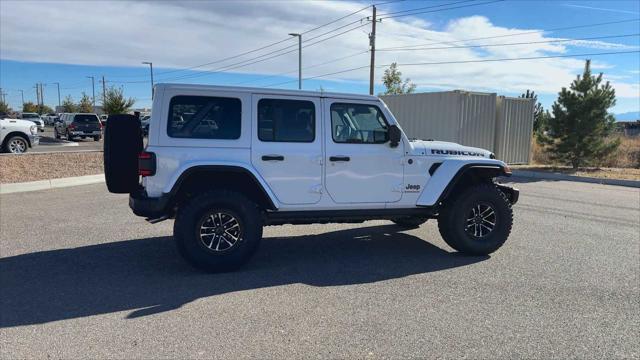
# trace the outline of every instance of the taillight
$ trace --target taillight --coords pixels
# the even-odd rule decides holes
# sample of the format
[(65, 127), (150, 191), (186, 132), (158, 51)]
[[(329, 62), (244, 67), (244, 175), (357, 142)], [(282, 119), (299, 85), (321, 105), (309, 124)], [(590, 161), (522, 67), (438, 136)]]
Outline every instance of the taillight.
[(138, 158), (138, 175), (143, 176), (141, 177), (151, 176), (155, 175), (156, 169), (156, 158), (155, 153), (143, 151), (139, 153)]
[(68, 129), (71, 130), (75, 130), (75, 126), (74, 124), (70, 124), (69, 126), (68, 124)]

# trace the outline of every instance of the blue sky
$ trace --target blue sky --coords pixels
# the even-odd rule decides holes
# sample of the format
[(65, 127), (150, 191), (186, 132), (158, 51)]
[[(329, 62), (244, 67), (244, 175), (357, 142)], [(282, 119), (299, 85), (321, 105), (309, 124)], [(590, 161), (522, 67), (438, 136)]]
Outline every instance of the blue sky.
[[(175, 82), (296, 88), (297, 52), (222, 72), (208, 72), (288, 46), (295, 46), (295, 39), (245, 56), (188, 71), (175, 70), (218, 60), (287, 38), (288, 32), (303, 32), (371, 4), (386, 1), (278, 1), (110, 2), (106, 1), (76, 2), (2, 0), (0, 4), (0, 85), (14, 109), (21, 103), (19, 88), (24, 90), (25, 101), (35, 101), (35, 83), (45, 83), (45, 103), (57, 105), (56, 81), (61, 83), (61, 98), (70, 95), (77, 101), (83, 91), (91, 96), (91, 76), (96, 77), (96, 98), (101, 92), (100, 77), (105, 76), (109, 85), (122, 86), (128, 96), (136, 98), (136, 107), (150, 107), (151, 93), (147, 67), (141, 61), (153, 61), (157, 82)], [(386, 19), (378, 25), (377, 49), (404, 47), (443, 47), (467, 45), (495, 45), (491, 47), (379, 51), (377, 64), (383, 65), (395, 61), (401, 64), (432, 63), (427, 65), (401, 65), (400, 70), (418, 85), (418, 91), (437, 91), (459, 89), (496, 92), (502, 95), (517, 95), (528, 88), (537, 92), (544, 106), (549, 108), (561, 86), (566, 86), (581, 70), (585, 57), (574, 54), (633, 51), (639, 48), (640, 21), (559, 31), (533, 32), (539, 30), (635, 19), (640, 19), (640, 1), (526, 1), (510, 0), (485, 4), (491, 0), (461, 1), (452, 0), (414, 1), (407, 0), (378, 6), (378, 14), (449, 4), (422, 11), (456, 7), (460, 8)], [(360, 26), (365, 26), (303, 49), (303, 68), (303, 77), (313, 77), (368, 65), (367, 47), (369, 26), (356, 21), (371, 14), (369, 9), (304, 35), (305, 40), (352, 22), (357, 22), (317, 40)], [(604, 72), (606, 79), (611, 80), (619, 95), (615, 113), (639, 111), (640, 55), (632, 53), (592, 57), (595, 70)], [(304, 81), (304, 89), (367, 93), (368, 89), (368, 70), (364, 68)], [(561, 55), (565, 58), (491, 63), (437, 64), (433, 63), (504, 58), (550, 56)], [(382, 91), (381, 79), (383, 68), (376, 69), (376, 93)], [(626, 35), (627, 36), (570, 42), (564, 40)], [(536, 42), (528, 45), (494, 46), (517, 42)], [(320, 66), (314, 66), (340, 58), (346, 58)], [(480, 37), (492, 39), (471, 40)]]

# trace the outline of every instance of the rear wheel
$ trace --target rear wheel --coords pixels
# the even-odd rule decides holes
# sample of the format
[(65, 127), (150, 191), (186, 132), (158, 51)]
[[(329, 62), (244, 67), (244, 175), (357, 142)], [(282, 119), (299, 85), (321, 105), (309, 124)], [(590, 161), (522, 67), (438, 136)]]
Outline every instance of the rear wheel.
[(428, 220), (427, 218), (410, 216), (399, 218), (392, 220), (392, 221), (399, 226), (407, 228), (417, 228)]
[(94, 140), (94, 141), (98, 142), (96, 141), (100, 141), (101, 137), (102, 136), (94, 136), (93, 138)]
[(513, 215), (510, 203), (494, 184), (481, 184), (468, 188), (457, 196), (448, 200), (440, 213), (438, 220), (438, 225), (441, 236), (449, 246), (463, 253), (475, 255), (487, 255), (499, 249), (507, 239), (511, 231), (513, 220)]
[(73, 141), (73, 137), (71, 135), (69, 131), (67, 131), (67, 135), (66, 136), (68, 141)]
[(189, 263), (198, 269), (210, 272), (221, 272), (235, 270), (247, 262), (257, 249), (262, 236), (262, 226), (260, 212), (257, 205), (238, 193), (221, 190), (215, 190), (203, 194), (194, 198), (178, 210), (174, 226), (174, 236), (178, 250)]
[(54, 135), (55, 139), (60, 139), (61, 137), (59, 133), (58, 132), (57, 128), (54, 127)]

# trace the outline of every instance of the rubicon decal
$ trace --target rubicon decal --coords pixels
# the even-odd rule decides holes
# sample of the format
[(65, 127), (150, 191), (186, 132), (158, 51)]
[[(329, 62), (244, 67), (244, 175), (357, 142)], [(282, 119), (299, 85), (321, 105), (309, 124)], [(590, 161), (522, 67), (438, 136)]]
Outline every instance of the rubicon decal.
[(447, 150), (431, 149), (431, 153), (433, 154), (442, 155), (447, 155), (468, 156), (477, 156), (482, 157), (485, 155), (484, 154), (477, 152), (467, 151), (451, 150)]

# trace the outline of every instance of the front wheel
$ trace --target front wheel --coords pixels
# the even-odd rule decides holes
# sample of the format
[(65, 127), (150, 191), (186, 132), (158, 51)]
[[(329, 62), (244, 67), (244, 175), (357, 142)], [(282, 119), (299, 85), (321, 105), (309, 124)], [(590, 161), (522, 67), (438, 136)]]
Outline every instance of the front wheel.
[(448, 245), (461, 252), (473, 255), (488, 255), (501, 247), (510, 235), (513, 221), (513, 213), (510, 203), (494, 184), (480, 184), (469, 188), (463, 191), (458, 195), (448, 200), (440, 213), (438, 220), (438, 225), (441, 236)]
[(14, 136), (9, 138), (5, 144), (5, 151), (10, 153), (17, 154), (21, 154), (27, 152), (28, 146), (28, 142), (24, 137), (20, 136)]
[(190, 264), (199, 269), (210, 272), (221, 272), (235, 270), (248, 261), (257, 249), (262, 236), (262, 226), (261, 215), (257, 205), (238, 193), (220, 190), (207, 192), (194, 198), (179, 209), (174, 225), (174, 236), (179, 252)]

